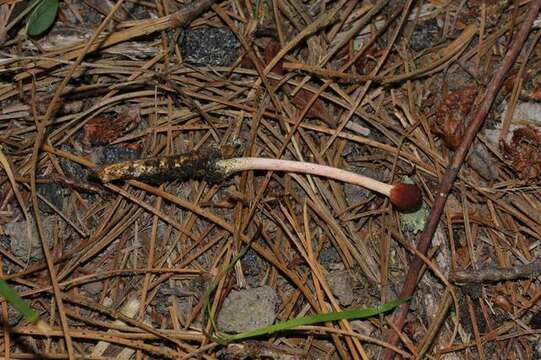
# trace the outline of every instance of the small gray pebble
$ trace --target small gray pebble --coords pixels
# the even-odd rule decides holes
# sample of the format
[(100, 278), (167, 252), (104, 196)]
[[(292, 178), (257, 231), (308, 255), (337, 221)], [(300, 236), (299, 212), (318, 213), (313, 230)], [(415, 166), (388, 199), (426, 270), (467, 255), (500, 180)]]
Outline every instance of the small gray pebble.
[(436, 19), (431, 19), (424, 22), (418, 24), (413, 32), (410, 41), (410, 45), (413, 51), (420, 51), (432, 47), (440, 31)]
[[(30, 234), (28, 234), (26, 221), (14, 222), (8, 223), (4, 225), (5, 234), (10, 237), (10, 247), (13, 254), (18, 258), (24, 261), (29, 257), (31, 261), (40, 261), (43, 257), (41, 243), (34, 220), (31, 217)], [(56, 216), (48, 216), (43, 219), (44, 230), (45, 236), (48, 240), (50, 246), (53, 244), (53, 230), (56, 219)]]
[(260, 274), (261, 272), (261, 267), (259, 263), (259, 257), (255, 251), (251, 249), (243, 256), (241, 262), (243, 266), (244, 274), (247, 276), (256, 276)]
[[(63, 187), (56, 183), (46, 183), (44, 184), (39, 184), (37, 187), (39, 194), (42, 196), (54, 206), (59, 210), (62, 211), (64, 206), (64, 199), (66, 192)], [(40, 199), (38, 205), (41, 211), (46, 214), (55, 214), (54, 210), (48, 206), (45, 202)]]
[(114, 163), (119, 162), (130, 160), (137, 160), (140, 154), (139, 151), (125, 147), (115, 146), (105, 146), (107, 147), (96, 148), (91, 154), (91, 160), (98, 165), (106, 165)]
[(237, 57), (240, 44), (235, 35), (229, 29), (225, 28), (202, 27), (193, 30), (189, 29), (184, 32), (180, 40), (181, 49), (184, 61), (192, 65), (199, 66), (227, 66), (232, 64)]
[(333, 263), (337, 263), (341, 262), (341, 258), (339, 253), (338, 252), (335, 247), (330, 247), (323, 249), (320, 254), (320, 262), (325, 265)]
[(268, 286), (264, 286), (258, 288), (248, 289), (237, 291), (233, 290), (225, 299), (221, 310), (218, 317), (218, 326), (220, 330), (230, 333), (238, 333), (255, 329), (271, 325), (274, 321), (276, 317), (275, 309), (278, 302), (278, 298), (274, 289)]
[(475, 170), (485, 179), (490, 181), (495, 180), (498, 178), (497, 164), (493, 160), (491, 155), (488, 151), (484, 146), (479, 145), (474, 147), (469, 157), (468, 162), (471, 168)]
[[(77, 163), (61, 157), (59, 159), (60, 166), (65, 174), (69, 178), (82, 179), (86, 179), (87, 175), (87, 170)], [(81, 156), (83, 154), (79, 151), (78, 151), (72, 147), (67, 145), (61, 145), (60, 148), (61, 150)]]
[(341, 305), (346, 306), (350, 305), (353, 301), (354, 297), (353, 288), (353, 280), (348, 272), (349, 271), (335, 271), (327, 274), (327, 280), (330, 287), (333, 293), (338, 299)]
[(103, 282), (101, 281), (96, 281), (88, 283), (87, 283), (81, 286), (82, 290), (92, 296), (98, 296), (101, 292), (103, 289)]

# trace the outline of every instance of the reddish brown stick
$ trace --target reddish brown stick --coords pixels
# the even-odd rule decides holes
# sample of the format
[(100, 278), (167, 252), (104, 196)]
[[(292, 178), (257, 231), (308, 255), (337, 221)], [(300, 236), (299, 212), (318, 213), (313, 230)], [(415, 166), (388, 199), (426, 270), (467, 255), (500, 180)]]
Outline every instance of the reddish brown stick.
[[(420, 253), (426, 255), (443, 211), (448, 194), (451, 189), (467, 153), (492, 105), (494, 99), (502, 85), (506, 74), (516, 59), (527, 37), (541, 6), (541, 0), (534, 0), (531, 4), (526, 18), (517, 34), (512, 47), (505, 56), (501, 66), (488, 86), (482, 102), (478, 109), (475, 117), (468, 126), (463, 139), (454, 156), (436, 192), (434, 204), (428, 217), (423, 231), (420, 237), (417, 248)], [(418, 275), (424, 262), (416, 257), (412, 261), (401, 292), (400, 297), (404, 298), (412, 295), (416, 287)], [(403, 328), (409, 307), (408, 303), (403, 303), (394, 315), (393, 321), (398, 331)], [(397, 334), (393, 332), (388, 341), (391, 345), (396, 345), (399, 339)], [(393, 350), (386, 348), (384, 359), (391, 360), (395, 354)]]

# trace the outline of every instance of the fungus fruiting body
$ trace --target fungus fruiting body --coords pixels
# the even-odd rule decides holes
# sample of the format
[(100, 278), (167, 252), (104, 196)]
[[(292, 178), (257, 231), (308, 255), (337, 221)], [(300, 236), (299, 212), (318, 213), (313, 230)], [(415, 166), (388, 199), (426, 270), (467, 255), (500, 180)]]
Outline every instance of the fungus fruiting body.
[(263, 170), (309, 174), (328, 178), (361, 186), (388, 197), (393, 205), (400, 210), (405, 211), (416, 208), (422, 204), (422, 195), (420, 190), (416, 185), (403, 183), (388, 184), (363, 175), (337, 168), (308, 162), (252, 157), (221, 158), (217, 151), (207, 151), (137, 160), (107, 165), (94, 170), (93, 177), (105, 182), (117, 180), (138, 179), (149, 179), (153, 180), (199, 178), (214, 182), (222, 180), (237, 172), (249, 170)]

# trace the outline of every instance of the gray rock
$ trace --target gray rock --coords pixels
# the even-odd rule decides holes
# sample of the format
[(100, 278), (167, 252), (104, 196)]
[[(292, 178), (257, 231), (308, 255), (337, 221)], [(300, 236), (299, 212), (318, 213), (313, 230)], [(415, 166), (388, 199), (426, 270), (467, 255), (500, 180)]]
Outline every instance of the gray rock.
[(81, 286), (82, 290), (86, 292), (88, 294), (92, 296), (98, 296), (101, 292), (103, 289), (103, 282), (101, 281), (96, 281), (88, 283), (87, 283)]
[[(44, 184), (39, 184), (37, 187), (39, 194), (41, 195), (54, 206), (59, 210), (62, 211), (64, 210), (64, 201), (66, 193), (65, 189), (57, 183), (46, 183)], [(45, 202), (40, 199), (38, 205), (41, 211), (46, 214), (55, 214), (54, 210), (48, 206)]]
[(346, 306), (350, 305), (353, 301), (354, 297), (353, 288), (353, 280), (350, 275), (348, 271), (335, 271), (327, 274), (327, 280), (330, 287), (333, 293), (337, 298), (341, 305)]
[(278, 302), (278, 298), (274, 289), (268, 286), (264, 286), (256, 288), (237, 291), (233, 290), (226, 298), (218, 317), (218, 326), (220, 330), (230, 333), (238, 333), (252, 330), (270, 325), (273, 323), (276, 317), (275, 309)]
[(86, 179), (88, 171), (85, 169), (80, 165), (76, 163), (66, 159), (60, 158), (60, 166), (66, 175), (68, 177), (78, 179)]
[(478, 145), (473, 147), (469, 157), (468, 162), (472, 169), (476, 170), (484, 179), (489, 180), (496, 180), (498, 177), (497, 165), (488, 151), (483, 145)]
[(350, 321), (350, 324), (353, 330), (363, 335), (368, 336), (372, 335), (376, 329), (376, 327), (371, 324), (369, 320), (353, 320), (355, 321)]
[(189, 29), (184, 32), (181, 41), (182, 54), (185, 62), (197, 66), (228, 66), (237, 58), (240, 45), (235, 35), (228, 28), (221, 28), (203, 27), (193, 30)]
[[(28, 234), (27, 225), (27, 221), (13, 222), (4, 225), (4, 230), (6, 235), (10, 236), (10, 247), (13, 254), (18, 258), (24, 261), (29, 257), (30, 261), (38, 261), (43, 258), (43, 254), (41, 244), (35, 223), (32, 217), (30, 228), (30, 234)], [(53, 241), (53, 230), (56, 217), (54, 216), (44, 217), (43, 220), (44, 230), (45, 236), (48, 240), (50, 248)]]
[(259, 260), (259, 256), (257, 254), (254, 250), (250, 249), (246, 253), (241, 260), (242, 266), (243, 264), (244, 275), (249, 276), (258, 276), (261, 272), (261, 265)]
[(123, 161), (131, 160), (135, 160), (140, 156), (140, 152), (133, 149), (121, 146), (113, 146), (96, 147), (90, 155), (92, 161), (99, 165), (105, 165)]
[[(541, 104), (537, 102), (518, 102), (515, 107), (513, 115), (513, 121), (528, 121), (532, 123), (532, 125), (541, 126)], [(506, 103), (504, 113), (507, 113), (508, 109), (508, 105)]]
[(333, 263), (339, 263), (341, 260), (340, 255), (334, 246), (332, 246), (322, 250), (320, 254), (320, 261), (323, 265), (327, 265)]
[(424, 22), (418, 23), (414, 31), (411, 36), (410, 43), (411, 49), (417, 52), (426, 49), (432, 47), (439, 34), (440, 30), (437, 23), (436, 19), (431, 19)]

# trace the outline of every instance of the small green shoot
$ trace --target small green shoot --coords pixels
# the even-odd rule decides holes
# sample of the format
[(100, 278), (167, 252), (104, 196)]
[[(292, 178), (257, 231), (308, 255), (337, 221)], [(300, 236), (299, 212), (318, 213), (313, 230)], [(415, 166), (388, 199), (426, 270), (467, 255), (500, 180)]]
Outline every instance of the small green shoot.
[(27, 321), (31, 323), (36, 323), (39, 319), (39, 315), (34, 310), (30, 308), (24, 300), (9, 286), (5, 280), (0, 280), (0, 296), (1, 296), (18, 311), (22, 314)]
[(27, 26), (27, 33), (31, 36), (37, 36), (45, 32), (54, 22), (56, 18), (58, 10), (59, 4), (59, 0), (35, 0), (35, 2), (30, 5), (33, 8), (26, 20)]
[(301, 326), (340, 320), (365, 318), (384, 313), (393, 309), (399, 305), (409, 300), (409, 298), (401, 299), (396, 299), (387, 303), (364, 309), (356, 309), (305, 316), (299, 318), (281, 322), (272, 325), (233, 335), (224, 334), (219, 331), (214, 316), (211, 309), (210, 298), (218, 286), (220, 280), (227, 275), (237, 261), (245, 254), (249, 247), (245, 247), (233, 260), (227, 268), (217, 276), (216, 280), (211, 284), (205, 296), (204, 307), (210, 322), (213, 334), (208, 335), (210, 339), (222, 345), (226, 345), (233, 342), (292, 329)]

